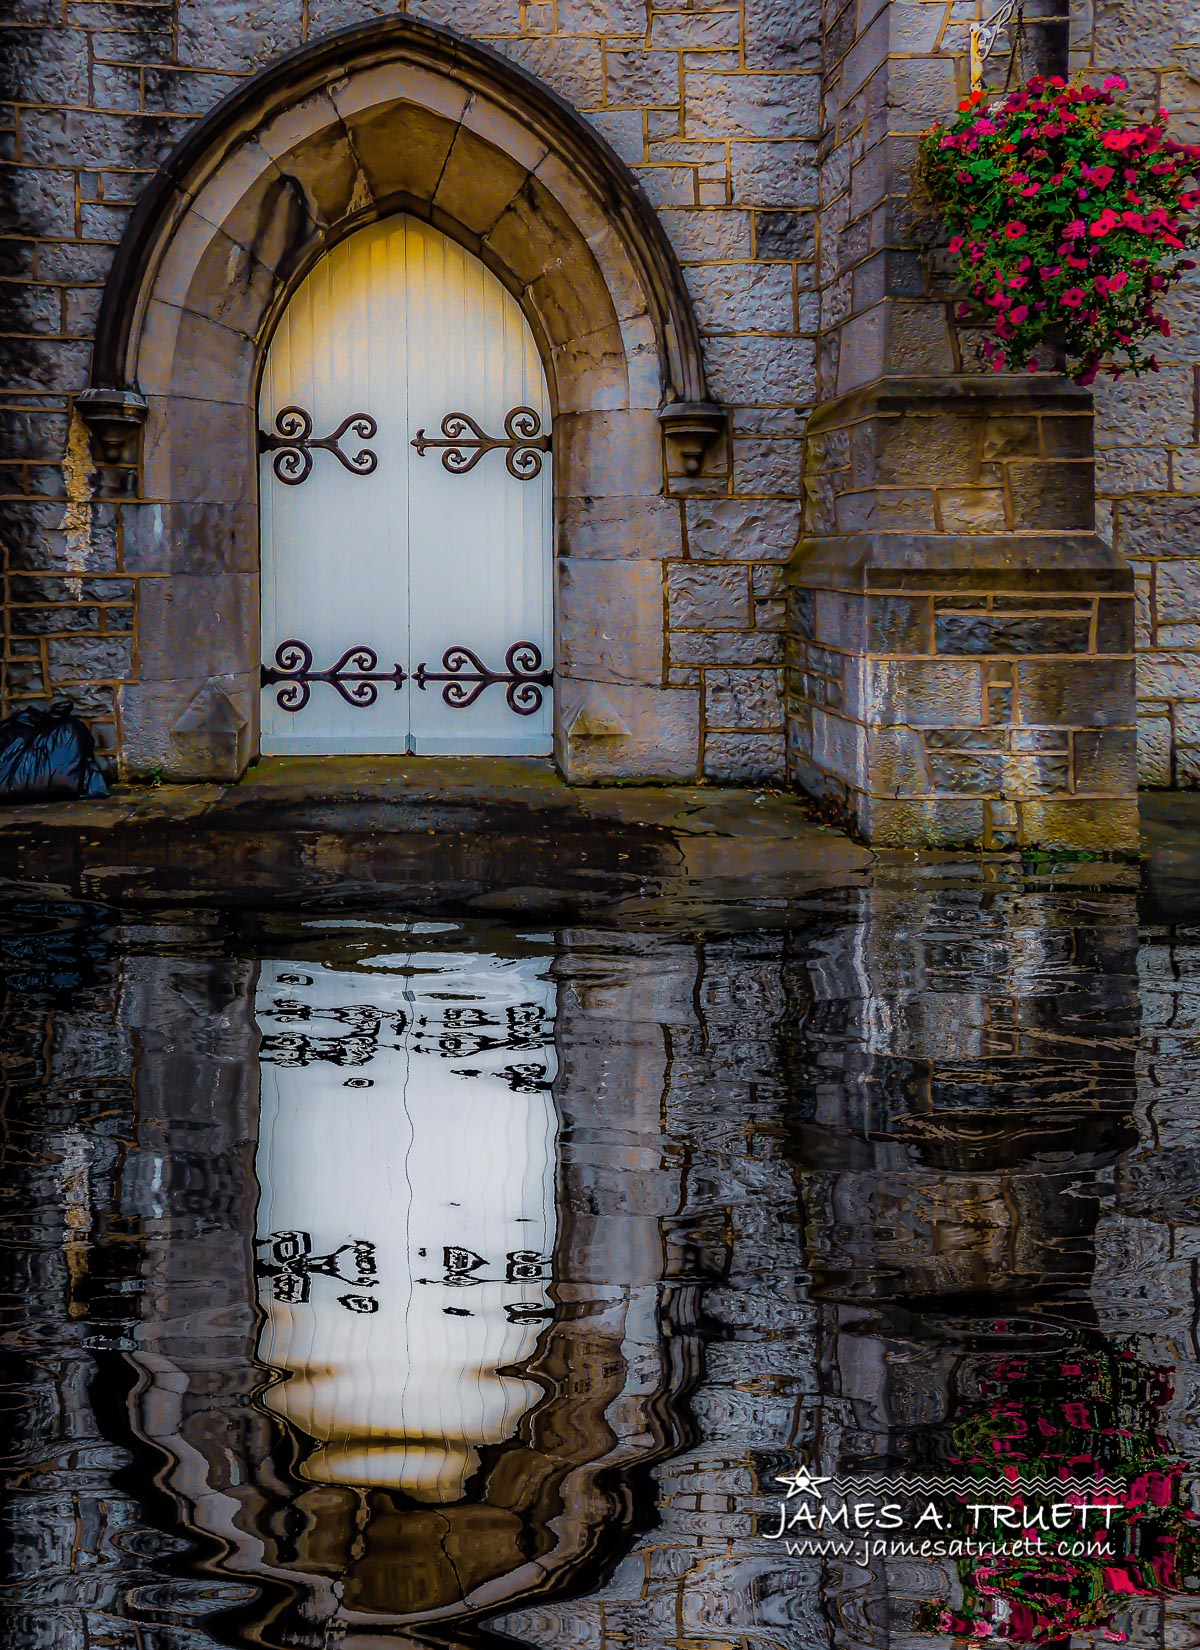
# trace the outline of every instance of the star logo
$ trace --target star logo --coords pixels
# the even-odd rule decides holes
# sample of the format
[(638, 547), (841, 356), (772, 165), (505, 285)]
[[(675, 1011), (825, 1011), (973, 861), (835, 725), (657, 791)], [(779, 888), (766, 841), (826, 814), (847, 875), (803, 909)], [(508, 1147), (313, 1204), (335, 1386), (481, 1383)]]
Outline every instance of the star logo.
[(831, 1475), (821, 1476), (813, 1475), (805, 1464), (801, 1464), (793, 1473), (777, 1476), (775, 1481), (788, 1486), (786, 1499), (790, 1499), (797, 1494), (816, 1495), (820, 1486), (831, 1481)]

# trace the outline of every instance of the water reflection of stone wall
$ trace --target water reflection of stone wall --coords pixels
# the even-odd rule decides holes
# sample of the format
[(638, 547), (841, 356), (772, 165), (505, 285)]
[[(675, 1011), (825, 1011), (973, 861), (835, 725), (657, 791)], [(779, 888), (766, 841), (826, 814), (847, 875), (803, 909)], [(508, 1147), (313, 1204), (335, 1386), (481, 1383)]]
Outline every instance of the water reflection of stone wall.
[(1029, 1327), (1088, 1325), (1096, 1221), (1113, 1200), (1112, 1167), (1133, 1138), (1136, 925), (1132, 896), (1058, 897), (970, 886), (927, 893), (911, 885), (854, 894), (817, 909), (789, 935), (712, 942), (697, 957), (694, 1021), (678, 1034), (684, 1055), (666, 1078), (668, 1133), (707, 1166), (688, 1189), (712, 1219), (723, 1210), (734, 1238), (728, 1284), (708, 1297), (721, 1339), (709, 1347), (707, 1380), (696, 1400), (705, 1442), (658, 1470), (660, 1525), (643, 1537), (606, 1587), (583, 1601), (507, 1618), (504, 1625), (537, 1646), (696, 1646), (696, 1650), (864, 1650), (950, 1643), (918, 1629), (919, 1606), (957, 1592), (951, 1567), (901, 1560), (864, 1572), (828, 1561), (786, 1558), (768, 1538), (779, 1492), (773, 1478), (800, 1445), (820, 1471), (944, 1463), (954, 1416), (969, 1401), (978, 1363)]
[[(1159, 929), (1145, 932), (1138, 960), (1142, 1024), (1137, 1060), (1137, 1145), (1117, 1166), (1115, 1203), (1100, 1222), (1096, 1238), (1095, 1296), (1099, 1321), (1110, 1336), (1129, 1338), (1144, 1359), (1173, 1370), (1173, 1394), (1165, 1416), (1171, 1442), (1180, 1459), (1200, 1464), (1200, 934)], [(1200, 1598), (1180, 1597), (1145, 1602), (1138, 1608), (1138, 1642), (1184, 1650), (1200, 1648)]]
[[(1199, 949), (1158, 936), (1141, 953), (1142, 1032), (1132, 897), (914, 884), (815, 899), (784, 929), (674, 937), (587, 929), (536, 939), (555, 955), (562, 1230), (571, 1240), (559, 1321), (542, 1349), (539, 1376), (558, 1391), (561, 1448), (579, 1467), (556, 1479), (535, 1426), (493, 1468), (484, 1496), (518, 1509), (539, 1557), (575, 1542), (549, 1584), (529, 1565), (496, 1627), (532, 1650), (904, 1650), (949, 1645), (919, 1621), (920, 1606), (961, 1586), (951, 1567), (899, 1562), (870, 1572), (783, 1555), (770, 1539), (781, 1473), (802, 1449), (818, 1470), (944, 1463), (995, 1349), (1134, 1335), (1146, 1362), (1179, 1366), (1168, 1422), (1181, 1456), (1200, 1457), (1196, 1092)], [(87, 929), (80, 942), (20, 952), (6, 1011), (7, 1256), (17, 1308), (8, 1341), (14, 1383), (30, 1396), (12, 1424), (14, 1579), (1, 1599), (0, 1640), (18, 1650), (211, 1650), (216, 1643), (336, 1644), (346, 1541), (362, 1533), (325, 1485), (297, 1491), (278, 1425), (254, 1403), (252, 1250), (258, 1110), (253, 945), (212, 928)], [(1186, 1603), (1147, 1601), (1126, 1614), (1134, 1650), (1200, 1645)], [(435, 1538), (399, 1518), (374, 1526), (380, 1608), (389, 1606), (388, 1564)]]
[[(788, 1036), (808, 1259), (818, 1311), (822, 1401), (815, 1409), (808, 1443), (822, 1471), (946, 1466), (954, 1454), (954, 1426), (976, 1399), (982, 1377), (1000, 1351), (1052, 1352), (1094, 1317), (1088, 1298), (1096, 1222), (1112, 1194), (1112, 1166), (1132, 1138), (1137, 937), (1132, 896), (1058, 896), (951, 884), (928, 894), (911, 884), (853, 896), (856, 920), (817, 940), (811, 976), (815, 1001)], [(905, 1559), (881, 1561), (873, 1572), (831, 1565), (825, 1580), (829, 1643), (845, 1650), (888, 1645), (918, 1628), (923, 1603), (957, 1594), (952, 1567)]]
[(166, 1342), (208, 1372), (208, 1381), (174, 1382), (175, 1412), (159, 1422), (181, 1436), (209, 1433), (230, 1462), (254, 1443), (230, 1429), (229, 1399), (237, 1406), (235, 1355), (247, 1326), (231, 1212), (244, 1202), (246, 1082), (254, 1077), (252, 1030), (244, 1013), (249, 967), (204, 953), (204, 936), (189, 933), (191, 957), (169, 954), (181, 932), (148, 925), (140, 932), (141, 955), (121, 954), (105, 934), (97, 912), (22, 923), (18, 943), (5, 947), (5, 1270), (9, 1277), (5, 1380), (19, 1397), (6, 1452), (11, 1469), (4, 1517), (12, 1543), (0, 1613), (0, 1636), (15, 1650), (141, 1650), (148, 1620), (163, 1650), (204, 1649), (190, 1625), (222, 1602), (222, 1583), (169, 1578), (164, 1567), (190, 1543), (170, 1530), (180, 1512), (152, 1489), (164, 1460), (141, 1447), (129, 1424), (130, 1398), (146, 1378), (144, 1320), (162, 1313)]
[(777, 932), (713, 937), (691, 947), (648, 938), (605, 939), (595, 985), (579, 977), (577, 956), (565, 960), (567, 1015), (571, 992), (587, 1019), (601, 1093), (639, 1088), (656, 1103), (644, 1123), (639, 1153), (649, 1170), (657, 1159), (675, 1168), (665, 1227), (670, 1244), (696, 1276), (710, 1280), (703, 1299), (714, 1337), (707, 1343), (704, 1381), (691, 1401), (699, 1439), (656, 1469), (656, 1526), (639, 1538), (606, 1585), (582, 1598), (508, 1614), (496, 1624), (528, 1646), (616, 1647), (655, 1650), (664, 1644), (755, 1650), (824, 1642), (811, 1580), (756, 1533), (759, 1482), (790, 1461), (816, 1394), (814, 1311), (805, 1301), (795, 1180), (787, 1155), (785, 1082), (779, 1068), (777, 1035), (788, 1012), (785, 936)]

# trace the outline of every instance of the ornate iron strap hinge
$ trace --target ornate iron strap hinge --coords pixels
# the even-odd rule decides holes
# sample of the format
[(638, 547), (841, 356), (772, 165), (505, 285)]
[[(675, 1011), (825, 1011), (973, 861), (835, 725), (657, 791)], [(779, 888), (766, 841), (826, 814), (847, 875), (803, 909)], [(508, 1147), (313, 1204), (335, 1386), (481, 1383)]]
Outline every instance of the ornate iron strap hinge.
[(311, 697), (311, 683), (322, 682), (332, 686), (350, 706), (365, 709), (377, 702), (379, 682), (391, 682), (398, 692), (408, 675), (397, 663), (389, 673), (378, 671), (378, 656), (374, 650), (364, 646), (350, 647), (329, 670), (313, 671), (314, 652), (303, 641), (292, 639), (282, 643), (276, 650), (274, 666), (261, 666), (261, 682), (264, 687), (280, 684), (276, 699), (281, 709), (293, 713), (303, 710)]
[(354, 413), (345, 418), (331, 434), (323, 438), (312, 437), (313, 422), (309, 412), (297, 406), (286, 406), (275, 416), (276, 433), (258, 430), (259, 453), (274, 452), (273, 467), (276, 476), (285, 485), (296, 486), (304, 482), (313, 468), (313, 449), (329, 450), (350, 473), (362, 476), (372, 474), (379, 461), (375, 452), (365, 447), (352, 456), (343, 451), (340, 445), (341, 438), (351, 429), (362, 442), (371, 439), (379, 432), (374, 417), (364, 413)]
[(463, 646), (450, 647), (442, 656), (442, 672), (432, 672), (422, 663), (413, 674), (413, 679), (423, 691), (429, 681), (445, 683), (442, 696), (445, 703), (452, 709), (467, 709), (491, 684), (506, 684), (506, 698), (509, 708), (517, 715), (528, 716), (536, 713), (543, 704), (543, 690), (552, 686), (554, 671), (542, 668), (542, 656), (536, 644), (524, 641), (513, 644), (505, 653), (505, 672), (491, 672), (473, 651)]
[(430, 448), (443, 448), (442, 465), (450, 474), (467, 474), (487, 452), (504, 449), (508, 472), (518, 481), (531, 481), (540, 474), (543, 466), (542, 454), (551, 451), (551, 435), (541, 433), (541, 418), (534, 408), (519, 406), (510, 410), (504, 421), (505, 437), (490, 437), (473, 418), (462, 412), (449, 412), (441, 421), (442, 438), (429, 438), (422, 427), (411, 444), (422, 458)]
[(262, 687), (277, 686), (276, 702), (283, 710), (294, 714), (304, 709), (311, 697), (311, 684), (322, 682), (334, 687), (347, 704), (355, 708), (368, 708), (377, 702), (380, 683), (390, 682), (397, 692), (410, 678), (423, 692), (429, 683), (443, 683), (442, 701), (452, 709), (468, 709), (490, 685), (505, 684), (507, 706), (517, 715), (532, 716), (543, 706), (544, 690), (553, 686), (553, 670), (543, 668), (541, 650), (529, 641), (516, 642), (506, 651), (504, 672), (491, 672), (474, 651), (462, 646), (450, 646), (442, 656), (442, 671), (432, 671), (422, 662), (410, 676), (397, 664), (389, 671), (379, 671), (376, 650), (363, 646), (349, 648), (332, 667), (323, 671), (312, 670), (314, 654), (305, 642), (292, 638), (277, 647), (274, 666), (261, 666)]

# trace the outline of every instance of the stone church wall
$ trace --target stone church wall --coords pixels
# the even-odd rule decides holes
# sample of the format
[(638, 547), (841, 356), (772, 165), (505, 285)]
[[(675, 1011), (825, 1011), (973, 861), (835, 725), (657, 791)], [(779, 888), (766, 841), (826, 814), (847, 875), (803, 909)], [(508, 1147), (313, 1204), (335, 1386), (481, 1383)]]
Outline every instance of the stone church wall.
[[(837, 347), (856, 350), (851, 326), (883, 261), (867, 260), (861, 293), (839, 290), (854, 202), (874, 186), (860, 164), (843, 202), (836, 166), (854, 161), (832, 149), (819, 165), (823, 69), (853, 8), (865, 41), (875, 6), (788, 0), (413, 0), (410, 14), (481, 40), (541, 79), (584, 114), (635, 171), (680, 257), (703, 335), (712, 396), (731, 408), (730, 440), (711, 449), (700, 477), (674, 476), (654, 544), (635, 550), (661, 564), (661, 582), (638, 590), (636, 603), (660, 604), (668, 622), (660, 685), (695, 691), (698, 771), (717, 779), (780, 779), (784, 773), (784, 573), (799, 532), (803, 427), (813, 406), (830, 396)], [(102, 496), (73, 398), (86, 384), (94, 318), (116, 245), (145, 183), (193, 121), (248, 76), (305, 42), (406, 8), (373, 0), (5, 0), (0, 20), (0, 532), (4, 555), (5, 658), (0, 709), (67, 692), (93, 723), (103, 749), (117, 745), (122, 685), (138, 674), (143, 546), (124, 528), (120, 503)], [(1174, 334), (1160, 348), (1161, 374), (1097, 389), (1098, 531), (1134, 569), (1138, 598), (1139, 776), (1146, 785), (1200, 784), (1200, 279), (1170, 302)], [(1173, 0), (1070, 0), (1073, 65), (1082, 71), (1128, 71), (1139, 103), (1171, 107), (1183, 134), (1200, 135), (1200, 13)], [(911, 55), (916, 80), (900, 88), (907, 106), (932, 119), (954, 94), (967, 23), (990, 5), (913, 0), (892, 6), (893, 52)], [(943, 334), (914, 255), (895, 250), (885, 277), (914, 373), (972, 370), (960, 338)], [(825, 381), (818, 385), (818, 326), (825, 332)], [(825, 314), (819, 315), (817, 257), (824, 258)]]
[[(783, 774), (783, 570), (798, 531), (803, 414), (813, 400), (817, 318), (813, 276), (819, 106), (819, 16), (809, 0), (647, 4), (647, 0), (426, 0), (407, 8), (413, 16), (472, 35), (523, 66), (580, 109), (635, 171), (678, 250), (703, 332), (712, 395), (732, 409), (731, 441), (712, 450), (698, 479), (677, 478), (654, 550), (662, 585), (637, 598), (665, 606), (669, 629), (661, 685), (696, 689), (703, 771), (714, 778), (758, 778)], [(115, 247), (139, 193), (189, 125), (238, 83), (289, 50), (340, 28), (405, 9), (369, 0), (8, 0), (0, 33), (0, 133), (3, 150), (0, 304), (7, 318), (0, 402), (7, 632), (4, 707), (62, 692), (74, 697), (108, 750), (117, 740), (121, 685), (135, 677), (140, 650), (139, 546), (124, 529), (119, 504), (97, 498), (84, 427), (70, 416), (73, 395), (86, 385), (93, 320)]]
[[(1134, 567), (1137, 602), (1139, 777), (1143, 785), (1188, 788), (1200, 783), (1200, 270), (1164, 305), (1173, 333), (1158, 346), (1159, 375), (1096, 385), (1098, 529)], [(1200, 142), (1200, 8), (1172, 0), (1072, 0), (1072, 65), (1078, 72), (1126, 74), (1139, 109), (1170, 108), (1178, 136)]]

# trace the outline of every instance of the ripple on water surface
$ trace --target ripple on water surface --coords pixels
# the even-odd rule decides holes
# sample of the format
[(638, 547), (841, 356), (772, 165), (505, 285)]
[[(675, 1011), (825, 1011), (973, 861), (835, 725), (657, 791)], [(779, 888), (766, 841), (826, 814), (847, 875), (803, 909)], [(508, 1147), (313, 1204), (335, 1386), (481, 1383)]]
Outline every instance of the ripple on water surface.
[(1200, 943), (1188, 930), (1138, 929), (1132, 894), (913, 887), (835, 892), (772, 913), (761, 929), (532, 928), (348, 914), (177, 912), (132, 920), (88, 903), (10, 897), (1, 905), (6, 1572), (0, 1638), (15, 1650), (213, 1650), (217, 1646), (515, 1645), (616, 1650), (916, 1650), (954, 1644), (1200, 1646), (1200, 1539), (1191, 1509), (1200, 1450), (1200, 1144), (1196, 1133)]

